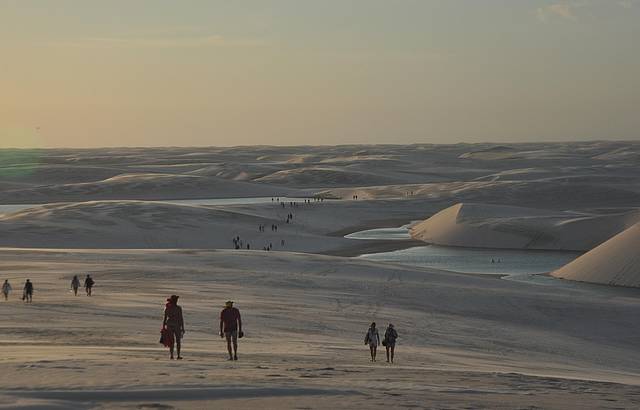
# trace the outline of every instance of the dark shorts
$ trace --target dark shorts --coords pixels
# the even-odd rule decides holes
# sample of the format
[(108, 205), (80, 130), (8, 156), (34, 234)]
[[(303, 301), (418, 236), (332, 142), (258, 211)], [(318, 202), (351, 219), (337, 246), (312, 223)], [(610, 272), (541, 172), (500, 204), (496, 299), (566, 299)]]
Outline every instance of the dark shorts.
[(226, 338), (227, 341), (231, 341), (231, 340), (235, 343), (237, 343), (238, 337), (238, 332), (237, 330), (234, 330), (230, 331), (225, 331), (224, 334)]
[(168, 325), (167, 328), (168, 330), (173, 336), (176, 341), (182, 338), (182, 333), (180, 329), (176, 327), (173, 327)]

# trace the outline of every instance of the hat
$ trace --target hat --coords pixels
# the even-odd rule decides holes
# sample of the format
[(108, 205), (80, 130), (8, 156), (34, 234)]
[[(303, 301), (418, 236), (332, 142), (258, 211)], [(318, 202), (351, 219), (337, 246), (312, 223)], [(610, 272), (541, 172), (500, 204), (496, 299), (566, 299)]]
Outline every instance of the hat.
[(229, 300), (230, 301), (226, 301), (225, 304), (225, 306), (229, 306), (233, 305), (234, 302)]

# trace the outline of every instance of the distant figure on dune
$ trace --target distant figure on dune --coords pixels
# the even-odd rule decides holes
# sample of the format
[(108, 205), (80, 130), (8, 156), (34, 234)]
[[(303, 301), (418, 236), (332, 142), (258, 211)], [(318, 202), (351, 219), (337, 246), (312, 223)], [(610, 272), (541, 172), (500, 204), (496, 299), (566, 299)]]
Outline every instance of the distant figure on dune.
[(2, 287), (2, 293), (5, 299), (5, 301), (8, 300), (9, 295), (12, 290), (12, 288), (8, 280), (5, 280)]
[(382, 343), (386, 350), (386, 359), (387, 363), (394, 363), (394, 354), (396, 341), (398, 337), (398, 334), (393, 325), (390, 322), (385, 332), (384, 338)]
[(78, 291), (80, 284), (79, 277), (76, 275), (75, 274), (71, 282), (71, 288), (73, 291), (75, 296), (77, 296)]
[(170, 351), (170, 359), (174, 360), (174, 343), (176, 348), (178, 360), (182, 360), (181, 353), (181, 340), (185, 332), (184, 327), (184, 323), (182, 309), (177, 303), (179, 298), (177, 295), (172, 295), (167, 301), (165, 308), (163, 324), (163, 330), (168, 338), (165, 342), (165, 345), (169, 347)]
[[(225, 307), (220, 314), (220, 338), (226, 338), (227, 348), (229, 356), (229, 360), (238, 360), (237, 352), (238, 348), (238, 339), (243, 337), (241, 316), (239, 310), (233, 307), (233, 301), (228, 301), (225, 303)], [(232, 342), (233, 344), (233, 352), (232, 349)]]
[(365, 338), (365, 345), (369, 345), (371, 357), (371, 361), (374, 362), (376, 361), (377, 347), (380, 343), (379, 333), (376, 327), (376, 322), (372, 322), (367, 332)]
[(28, 279), (27, 279), (24, 286), (23, 291), (23, 295), (22, 299), (26, 302), (31, 304), (32, 300), (34, 289), (33, 283)]
[(95, 283), (94, 281), (88, 273), (87, 275), (84, 284), (87, 296), (92, 296), (92, 287), (93, 287)]

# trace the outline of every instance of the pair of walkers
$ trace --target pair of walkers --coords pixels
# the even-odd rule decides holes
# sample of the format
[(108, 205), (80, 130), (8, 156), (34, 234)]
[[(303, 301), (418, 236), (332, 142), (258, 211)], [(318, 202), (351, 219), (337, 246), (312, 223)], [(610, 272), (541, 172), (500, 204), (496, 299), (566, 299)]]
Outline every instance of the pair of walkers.
[(379, 333), (374, 321), (370, 326), (366, 333), (364, 343), (369, 346), (372, 363), (376, 361), (377, 351), (378, 345), (382, 344), (386, 349), (386, 360), (389, 364), (394, 362), (395, 349), (396, 341), (398, 337), (398, 334), (394, 327), (390, 322), (384, 334), (384, 337), (381, 344)]
[[(88, 274), (87, 274), (84, 282), (84, 286), (87, 296), (92, 296), (92, 289), (95, 284), (95, 282), (92, 277)], [(71, 288), (73, 291), (75, 296), (77, 296), (78, 290), (80, 286), (80, 281), (77, 275), (74, 275), (74, 276), (71, 282)]]
[[(23, 291), (22, 300), (30, 304), (32, 301), (34, 289), (33, 284), (29, 279), (27, 279), (24, 286)], [(5, 280), (2, 286), (1, 291), (5, 301), (7, 301), (12, 290), (13, 290), (8, 280)]]
[[(182, 309), (177, 303), (180, 296), (172, 295), (167, 301), (165, 308), (163, 325), (160, 342), (170, 349), (170, 359), (174, 359), (174, 345), (176, 350), (178, 360), (182, 360), (181, 351), (181, 341), (185, 333), (184, 322)], [(238, 350), (238, 339), (243, 337), (241, 316), (239, 310), (233, 306), (233, 301), (227, 301), (224, 308), (220, 314), (220, 337), (226, 339), (227, 349), (229, 356), (229, 360), (238, 360), (237, 352)]]

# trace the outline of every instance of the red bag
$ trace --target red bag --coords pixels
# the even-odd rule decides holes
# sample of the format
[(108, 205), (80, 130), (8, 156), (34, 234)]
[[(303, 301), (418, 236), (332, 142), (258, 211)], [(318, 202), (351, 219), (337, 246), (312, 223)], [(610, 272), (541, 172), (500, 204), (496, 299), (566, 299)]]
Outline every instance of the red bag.
[(174, 339), (173, 332), (169, 331), (170, 330), (166, 328), (162, 328), (160, 333), (161, 333), (159, 344), (160, 343), (163, 345), (168, 348), (174, 345)]

